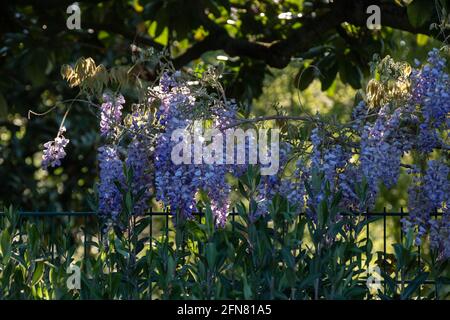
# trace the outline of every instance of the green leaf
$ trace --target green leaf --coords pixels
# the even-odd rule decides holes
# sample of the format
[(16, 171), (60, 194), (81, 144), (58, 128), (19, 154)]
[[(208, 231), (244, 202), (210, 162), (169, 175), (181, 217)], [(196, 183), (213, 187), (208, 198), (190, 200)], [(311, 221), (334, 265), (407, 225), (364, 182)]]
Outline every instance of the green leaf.
[(132, 214), (133, 210), (133, 206), (132, 195), (130, 191), (126, 193), (126, 196), (125, 201), (127, 210), (129, 214)]
[(318, 209), (318, 217), (319, 225), (323, 227), (327, 224), (328, 219), (329, 215), (329, 212), (326, 200), (322, 200), (319, 204)]
[(354, 89), (359, 89), (362, 87), (361, 85), (363, 77), (362, 71), (360, 70), (358, 66), (357, 66), (351, 62), (347, 61), (342, 61), (339, 67), (339, 71), (341, 79), (344, 83), (350, 84)]
[(320, 75), (321, 87), (322, 91), (325, 91), (329, 89), (335, 80), (339, 67), (336, 59), (336, 55), (331, 53), (330, 53), (318, 62), (318, 67), (320, 71)]
[(207, 243), (206, 246), (206, 256), (208, 264), (209, 267), (212, 268), (214, 267), (216, 261), (217, 253), (216, 248), (214, 243)]
[(322, 91), (325, 91), (329, 89), (333, 84), (337, 75), (338, 71), (338, 65), (336, 62), (331, 68), (322, 73), (321, 82), (321, 87)]
[(393, 245), (394, 249), (398, 264), (398, 267), (401, 268), (404, 266), (404, 253), (403, 246), (400, 244), (395, 244)]
[(251, 288), (248, 283), (247, 279), (245, 275), (243, 275), (243, 289), (244, 297), (247, 301), (248, 300), (252, 298), (252, 292)]
[(295, 267), (295, 259), (291, 252), (288, 248), (283, 248), (281, 252), (283, 257), (283, 259), (287, 266), (292, 269)]
[(176, 263), (173, 257), (171, 256), (168, 257), (167, 270), (168, 276), (172, 278), (176, 268)]
[(423, 26), (426, 22), (430, 21), (433, 14), (434, 6), (433, 1), (425, 0), (414, 0), (407, 8), (407, 12), (408, 18), (412, 26), (416, 28)]
[(8, 263), (11, 255), (11, 244), (12, 240), (8, 230), (6, 229), (2, 231), (1, 236), (0, 243), (0, 247), (3, 258), (3, 263), (6, 264)]
[(130, 253), (125, 250), (123, 245), (120, 239), (119, 238), (115, 238), (114, 240), (115, 246), (115, 250), (126, 259), (129, 259)]
[(32, 286), (36, 285), (43, 277), (44, 271), (44, 262), (40, 261), (41, 262), (37, 262), (32, 278), (31, 283)]
[(409, 285), (404, 291), (401, 295), (401, 299), (409, 299), (412, 295), (419, 287), (421, 285), (425, 282), (428, 277), (429, 273), (425, 272), (423, 272), (417, 276)]
[(429, 37), (427, 35), (421, 34), (417, 34), (416, 39), (416, 43), (417, 41), (418, 46), (422, 47), (426, 45), (427, 45), (428, 41), (429, 41)]
[(247, 193), (242, 182), (241, 181), (240, 179), (238, 182), (238, 186), (239, 192), (240, 192), (242, 196), (247, 197)]
[(162, 18), (157, 21), (152, 22), (152, 23), (149, 28), (148, 32), (155, 42), (160, 44), (163, 45), (167, 45), (168, 42), (169, 30), (167, 26), (165, 26), (165, 20), (166, 19)]
[(139, 13), (141, 13), (144, 9), (144, 8), (139, 2), (139, 0), (133, 0), (133, 1), (132, 5), (135, 11)]
[(207, 240), (207, 237), (204, 230), (200, 227), (203, 225), (200, 225), (196, 222), (190, 220), (186, 222), (186, 227), (187, 233), (191, 235), (195, 241), (204, 242), (208, 241)]
[(206, 208), (205, 217), (206, 230), (207, 236), (210, 240), (213, 235), (215, 230), (215, 225), (213, 213), (209, 204)]
[(315, 77), (315, 70), (313, 67), (309, 66), (308, 67), (300, 69), (296, 77), (296, 81), (297, 89), (301, 90), (302, 91), (308, 88), (309, 86), (313, 81)]

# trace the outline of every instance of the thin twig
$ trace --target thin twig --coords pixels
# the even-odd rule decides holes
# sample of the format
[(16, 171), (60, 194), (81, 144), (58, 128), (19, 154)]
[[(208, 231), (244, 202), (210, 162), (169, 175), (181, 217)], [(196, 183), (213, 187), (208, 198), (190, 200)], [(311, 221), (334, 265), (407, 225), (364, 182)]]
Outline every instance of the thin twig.
[(229, 129), (243, 124), (261, 122), (261, 121), (282, 120), (303, 121), (311, 121), (311, 117), (299, 116), (290, 116), (275, 115), (271, 116), (265, 116), (257, 117), (250, 119), (245, 119), (239, 120), (234, 123), (227, 126), (222, 129), (224, 130)]

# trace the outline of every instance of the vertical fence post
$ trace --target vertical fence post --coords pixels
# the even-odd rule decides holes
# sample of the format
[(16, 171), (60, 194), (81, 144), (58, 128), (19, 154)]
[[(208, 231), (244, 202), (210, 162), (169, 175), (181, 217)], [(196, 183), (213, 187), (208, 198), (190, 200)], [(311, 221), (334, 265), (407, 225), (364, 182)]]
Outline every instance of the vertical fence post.
[(402, 245), (403, 243), (403, 236), (404, 236), (403, 234), (402, 221), (404, 217), (404, 210), (402, 206), (400, 209), (400, 241)]
[[(234, 237), (235, 233), (235, 228), (236, 214), (235, 207), (233, 206), (231, 214), (232, 216), (232, 237)], [(233, 267), (231, 271), (232, 275), (232, 288), (234, 291), (235, 287), (235, 273), (234, 262), (236, 261), (233, 261)]]
[[(418, 247), (418, 262), (417, 260), (418, 265), (418, 269), (420, 272), (421, 268), (421, 247), (420, 242), (417, 247)], [(419, 285), (418, 292), (419, 295), (418, 296), (419, 301), (421, 298), (421, 285)]]
[[(437, 282), (435, 278), (434, 280), (435, 292), (435, 299), (438, 300), (439, 298), (439, 289), (438, 280)], [(435, 208), (434, 213), (434, 218), (437, 224), (438, 216), (438, 212), (437, 208)]]
[(54, 250), (55, 244), (55, 225), (54, 221), (51, 221), (50, 224), (51, 224), (50, 229), (51, 227), (49, 243), (51, 255), (51, 260), (53, 265), (55, 262), (55, 254)]
[(150, 221), (149, 222), (149, 226), (150, 230), (149, 231), (149, 251), (148, 258), (149, 256), (148, 267), (149, 268), (148, 275), (148, 284), (149, 300), (152, 300), (152, 278), (151, 259), (152, 252), (153, 234), (153, 214), (152, 207), (150, 207), (149, 216)]
[[(198, 243), (198, 249), (199, 255), (202, 255), (203, 251), (203, 243), (199, 242)], [(200, 208), (199, 211), (199, 222), (201, 225), (202, 221), (203, 212), (202, 214), (202, 208)]]
[[(87, 229), (86, 231), (87, 225), (87, 217), (88, 216), (84, 215), (83, 220), (84, 225), (83, 230), (83, 238), (84, 236), (83, 245), (84, 248), (83, 253), (83, 271), (86, 278), (87, 278), (87, 256), (88, 252), (87, 239)], [(81, 297), (81, 294), (80, 295)]]
[(165, 214), (165, 232), (166, 238), (168, 241), (169, 233), (169, 211), (166, 209), (164, 210)]
[(370, 240), (370, 225), (369, 221), (370, 217), (369, 210), (367, 207), (366, 212), (366, 248), (367, 250), (366, 255), (367, 273), (367, 277), (371, 276), (369, 274), (370, 268), (368, 258), (371, 253), (370, 251), (369, 253), (369, 249), (367, 245), (367, 244)]
[[(387, 227), (386, 223), (387, 217), (386, 207), (384, 207), (383, 212), (383, 253), (384, 255), (383, 260), (384, 258), (383, 270), (385, 274), (387, 273), (386, 264), (387, 246), (386, 247), (387, 238), (386, 231)], [(384, 281), (384, 294), (386, 294), (386, 281)]]
[(232, 208), (232, 214), (231, 212), (232, 218), (232, 231), (234, 235), (235, 229), (235, 224), (236, 218), (235, 218), (236, 216), (235, 207)]

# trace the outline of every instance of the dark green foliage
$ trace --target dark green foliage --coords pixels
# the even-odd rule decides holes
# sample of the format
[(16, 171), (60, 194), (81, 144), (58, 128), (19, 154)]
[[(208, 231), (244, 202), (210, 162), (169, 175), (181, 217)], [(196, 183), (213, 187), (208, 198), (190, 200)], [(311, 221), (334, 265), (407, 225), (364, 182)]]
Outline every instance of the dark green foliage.
[[(411, 233), (406, 238), (405, 245), (394, 244), (395, 255), (378, 253), (379, 260), (373, 261), (372, 242), (363, 236), (367, 224), (374, 221), (361, 216), (342, 215), (337, 205), (340, 195), (325, 192), (325, 198), (306, 215), (299, 215), (297, 208), (278, 195), (272, 201), (267, 216), (253, 217), (257, 205), (253, 198), (260, 178), (258, 173), (251, 168), (240, 181), (240, 191), (249, 204), (241, 203), (236, 204), (236, 215), (229, 218), (230, 222), (222, 229), (217, 229), (207, 201), (198, 205), (203, 213), (200, 219), (184, 220), (178, 216), (173, 218), (173, 227), (166, 229), (156, 217), (130, 217), (122, 220), (122, 224), (107, 228), (96, 219), (85, 224), (82, 230), (74, 223), (62, 222), (55, 216), (42, 221), (38, 218), (21, 217), (10, 207), (0, 219), (0, 299), (272, 299), (358, 299), (373, 298), (374, 293), (384, 299), (413, 299), (419, 297), (445, 299), (448, 295), (447, 265), (434, 257), (429, 261), (422, 261), (421, 268), (417, 267), (417, 251), (412, 247)], [(380, 266), (386, 288), (373, 293), (367, 285), (369, 266)], [(71, 263), (81, 267), (81, 290), (69, 289), (66, 284), (72, 273), (67, 271)], [(321, 185), (322, 177), (316, 174), (308, 191), (314, 194), (316, 185)], [(434, 279), (437, 284), (424, 288), (425, 281)]]

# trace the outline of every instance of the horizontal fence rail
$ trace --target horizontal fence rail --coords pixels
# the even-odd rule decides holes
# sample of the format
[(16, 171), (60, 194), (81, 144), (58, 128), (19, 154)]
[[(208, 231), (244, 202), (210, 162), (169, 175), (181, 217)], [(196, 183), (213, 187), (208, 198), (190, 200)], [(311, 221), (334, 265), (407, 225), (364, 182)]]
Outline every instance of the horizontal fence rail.
[[(95, 211), (83, 211), (79, 212), (65, 211), (20, 211), (17, 213), (21, 216), (94, 216), (98, 216)], [(373, 217), (404, 217), (408, 216), (408, 212), (387, 212), (364, 212), (352, 214), (348, 213), (341, 213), (341, 215), (359, 215)], [(167, 211), (149, 211), (139, 216), (174, 216), (170, 211), (166, 210)], [(444, 214), (441, 212), (434, 212), (429, 214), (432, 216), (441, 216)], [(203, 212), (194, 212), (193, 215), (198, 216), (203, 215)], [(229, 215), (237, 215), (238, 213), (234, 211), (229, 212)], [(299, 213), (300, 216), (305, 215), (305, 213)], [(4, 215), (4, 212), (0, 212), (0, 215)]]

